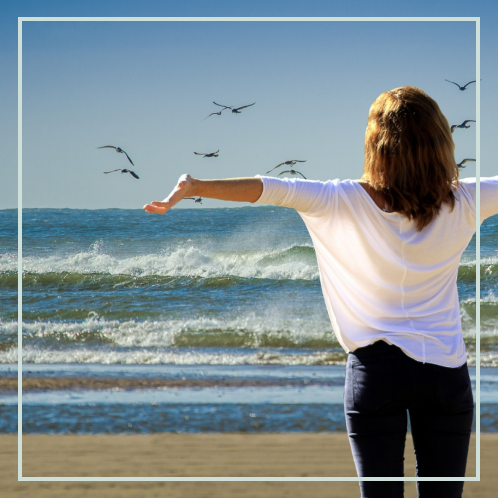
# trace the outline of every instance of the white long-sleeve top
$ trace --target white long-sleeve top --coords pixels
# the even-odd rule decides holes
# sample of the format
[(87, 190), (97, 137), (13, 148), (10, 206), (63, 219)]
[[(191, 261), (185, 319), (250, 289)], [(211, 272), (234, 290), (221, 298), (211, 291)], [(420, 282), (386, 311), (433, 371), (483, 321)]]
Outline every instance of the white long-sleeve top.
[[(357, 180), (312, 181), (286, 178), (261, 177), (263, 181), (263, 192), (257, 202), (277, 205), (296, 209), (306, 224), (315, 249), (324, 299), (336, 336), (347, 353), (381, 340), (397, 346), (415, 360), (456, 368), (466, 362), (466, 353), (462, 335), (457, 284), (457, 276), (460, 259), (476, 229), (476, 178), (462, 179), (458, 188), (454, 189), (456, 200), (454, 210), (445, 203), (436, 218), (421, 231), (417, 231), (415, 222), (398, 213), (388, 213), (379, 208)], [(480, 179), (480, 208), (481, 220), (498, 213), (498, 177)]]

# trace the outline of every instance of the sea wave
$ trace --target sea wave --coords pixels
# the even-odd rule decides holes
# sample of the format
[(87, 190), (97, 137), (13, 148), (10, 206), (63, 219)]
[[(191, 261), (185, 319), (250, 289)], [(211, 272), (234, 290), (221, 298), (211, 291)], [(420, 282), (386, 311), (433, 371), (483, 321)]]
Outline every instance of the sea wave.
[(18, 268), (18, 253), (4, 253), (0, 255), (0, 274), (5, 273), (17, 272)]
[[(221, 353), (216, 351), (194, 349), (185, 351), (175, 350), (159, 350), (143, 349), (129, 352), (121, 350), (109, 351), (87, 348), (83, 348), (71, 351), (39, 350), (27, 345), (23, 350), (23, 363), (53, 364), (60, 363), (128, 364), (150, 365), (155, 364), (190, 365), (321, 365), (346, 364), (346, 353), (338, 351), (312, 351), (308, 353), (292, 354), (291, 350), (247, 351), (226, 351)], [(0, 363), (17, 363), (17, 347), (5, 352), (0, 352)]]
[[(493, 324), (494, 326), (498, 325), (498, 298), (491, 290), (488, 293), (480, 296), (480, 315), (481, 327), (483, 327), (487, 324)], [(475, 324), (476, 318), (476, 298), (468, 298), (460, 302), (460, 311), (462, 319), (462, 325), (469, 323)]]
[[(326, 348), (339, 346), (326, 316), (309, 318), (290, 317), (283, 311), (275, 311), (274, 313), (262, 315), (252, 312), (240, 316), (222, 317), (204, 317), (162, 320), (127, 321), (109, 320), (100, 317), (95, 313), (93, 317), (77, 322), (40, 321), (23, 323), (23, 344), (30, 344), (45, 347), (66, 347), (87, 345), (134, 348), (169, 347), (190, 347), (247, 348), (270, 347), (304, 348), (309, 347)], [(11, 342), (16, 339), (18, 326), (16, 321), (0, 322), (0, 342)]]
[[(480, 279), (483, 281), (498, 281), (498, 258), (494, 257), (488, 257), (480, 259)], [(458, 276), (459, 280), (471, 283), (475, 283), (476, 279), (476, 260), (464, 260), (459, 264)]]
[[(142, 254), (126, 257), (106, 253), (100, 244), (95, 243), (89, 250), (73, 254), (44, 256), (27, 256), (23, 258), (23, 285), (39, 284), (77, 283), (91, 275), (94, 280), (102, 279), (110, 283), (109, 276), (116, 277), (116, 284), (122, 282), (121, 276), (144, 278), (155, 277), (220, 278), (229, 276), (233, 277), (281, 280), (319, 280), (319, 273), (314, 248), (310, 245), (301, 245), (297, 244), (275, 249), (247, 250), (236, 251), (208, 249), (191, 245), (180, 246), (156, 253)], [(0, 258), (0, 287), (17, 287), (17, 254), (2, 254)], [(498, 282), (498, 257), (480, 259), (480, 274), (483, 281)], [(476, 277), (476, 260), (463, 260), (459, 266), (458, 277), (461, 282), (473, 284)]]
[[(23, 323), (23, 362), (32, 363), (167, 364), (210, 364), (227, 365), (252, 364), (304, 365), (345, 363), (345, 354), (340, 348), (327, 319), (319, 320), (290, 319), (283, 313), (262, 317), (253, 312), (242, 316), (225, 319), (209, 317), (190, 318), (162, 321), (126, 321), (108, 320), (95, 316), (78, 323), (44, 322)], [(15, 321), (0, 323), (0, 363), (17, 362), (17, 340), (18, 326)]]
[[(167, 364), (174, 365), (275, 365), (286, 366), (309, 365), (346, 365), (347, 354), (340, 350), (322, 350), (294, 351), (287, 349), (255, 350), (235, 350), (213, 351), (209, 349), (199, 349), (193, 348), (185, 350), (173, 349), (164, 349), (116, 350), (106, 351), (88, 347), (71, 350), (42, 350), (29, 346), (23, 346), (23, 364), (52, 364), (75, 363), (100, 364), (118, 364), (141, 365)], [(494, 350), (480, 352), (481, 366), (486, 367), (498, 367), (498, 353)], [(17, 363), (18, 353), (17, 347), (4, 352), (0, 351), (0, 363)], [(467, 349), (467, 361), (470, 366), (476, 366), (476, 355), (474, 350)]]
[(209, 278), (228, 276), (235, 276), (247, 278), (292, 279), (318, 279), (318, 269), (313, 247), (306, 245), (294, 245), (285, 248), (270, 250), (222, 251), (210, 251), (195, 246), (179, 247), (170, 251), (120, 258), (97, 249), (64, 256), (56, 255), (45, 257), (30, 256), (23, 258), (23, 272), (41, 274), (52, 273), (129, 275), (142, 277), (155, 275), (160, 276), (179, 277), (183, 276)]
[[(100, 350), (109, 354), (122, 350), (197, 348), (240, 349), (275, 348), (296, 349), (331, 349), (340, 347), (327, 316), (291, 317), (282, 310), (271, 313), (248, 312), (239, 316), (204, 316), (193, 318), (189, 317), (165, 320), (108, 320), (95, 314), (84, 320), (75, 322), (45, 321), (26, 322), (22, 324), (23, 346), (34, 348), (35, 350), (74, 351), (87, 348)], [(481, 315), (481, 346), (483, 350), (498, 349), (498, 321), (497, 304), (483, 302), (484, 311)], [(0, 350), (5, 352), (17, 346), (18, 323), (14, 321), (0, 321)], [(462, 320), (464, 340), (470, 349), (475, 349), (476, 333), (475, 323), (464, 308)], [(487, 306), (493, 307), (493, 313), (486, 311)]]

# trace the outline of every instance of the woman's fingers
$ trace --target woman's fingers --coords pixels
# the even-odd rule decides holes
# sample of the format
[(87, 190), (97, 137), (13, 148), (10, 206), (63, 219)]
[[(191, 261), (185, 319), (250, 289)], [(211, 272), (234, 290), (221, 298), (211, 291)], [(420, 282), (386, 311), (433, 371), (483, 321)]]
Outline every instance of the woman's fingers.
[[(146, 204), (143, 208), (146, 212), (151, 213), (161, 214), (161, 215), (166, 213), (168, 209), (165, 207), (159, 207), (155, 205), (153, 205), (154, 203), (150, 204)], [(164, 203), (159, 203), (162, 204)]]

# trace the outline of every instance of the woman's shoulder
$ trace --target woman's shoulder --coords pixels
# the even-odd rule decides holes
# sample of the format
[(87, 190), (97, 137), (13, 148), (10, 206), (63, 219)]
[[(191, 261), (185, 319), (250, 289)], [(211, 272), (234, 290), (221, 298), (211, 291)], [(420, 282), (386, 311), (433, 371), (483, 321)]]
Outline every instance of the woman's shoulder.
[(328, 190), (331, 194), (339, 199), (342, 197), (344, 198), (351, 199), (355, 197), (364, 195), (366, 189), (362, 186), (362, 182), (360, 180), (346, 179), (341, 179), (337, 178), (319, 182), (324, 190)]
[[(474, 202), (476, 202), (477, 192), (477, 177), (469, 177), (467, 178), (462, 178), (458, 180), (458, 186), (453, 187), (456, 198), (464, 197), (470, 199)], [(498, 175), (493, 177), (479, 177), (479, 183), (480, 189), (482, 194), (498, 195)]]
[[(481, 222), (486, 218), (498, 214), (498, 176), (492, 177), (479, 177), (480, 205), (480, 218)], [(466, 199), (473, 208), (476, 209), (477, 199), (477, 180), (474, 176), (470, 178), (459, 179), (459, 185), (455, 192), (456, 199)]]
[(362, 189), (361, 182), (360, 180), (346, 179), (340, 180), (342, 179), (336, 179), (332, 180), (329, 180), (329, 182), (334, 188), (342, 190), (348, 192), (353, 192), (358, 191)]
[[(483, 186), (486, 188), (498, 188), (498, 176), (488, 177), (482, 177), (482, 175), (479, 179), (479, 183), (481, 187)], [(471, 189), (475, 190), (477, 183), (477, 177), (469, 177), (467, 178), (459, 178), (458, 182), (460, 187), (467, 189)]]

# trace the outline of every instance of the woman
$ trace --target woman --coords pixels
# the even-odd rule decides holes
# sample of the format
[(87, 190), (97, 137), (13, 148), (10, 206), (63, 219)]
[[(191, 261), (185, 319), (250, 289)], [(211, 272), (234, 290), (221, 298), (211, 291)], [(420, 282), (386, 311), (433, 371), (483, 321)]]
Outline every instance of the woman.
[[(167, 199), (144, 206), (147, 212), (163, 214), (185, 196), (199, 196), (226, 200), (269, 203), (296, 209), (306, 224), (315, 248), (325, 302), (336, 336), (348, 355), (344, 401), (348, 433), (359, 477), (402, 477), (408, 411), (411, 424), (419, 477), (464, 477), (474, 408), (461, 325), (456, 281), (460, 258), (476, 229), (476, 178), (459, 181), (450, 126), (435, 101), (418, 88), (403, 87), (381, 94), (371, 106), (366, 133), (364, 174), (359, 181), (312, 181), (263, 177), (220, 180), (197, 180), (185, 174)], [(403, 481), (364, 481), (360, 485), (363, 497), (403, 497)], [(418, 482), (420, 497), (461, 497), (464, 481), (451, 482)], [(481, 180), (481, 220), (498, 213), (498, 177)]]

